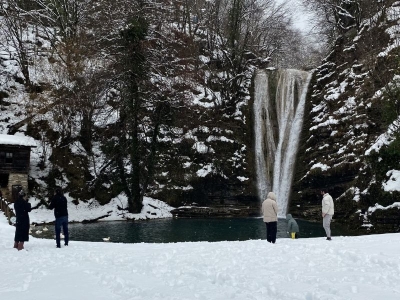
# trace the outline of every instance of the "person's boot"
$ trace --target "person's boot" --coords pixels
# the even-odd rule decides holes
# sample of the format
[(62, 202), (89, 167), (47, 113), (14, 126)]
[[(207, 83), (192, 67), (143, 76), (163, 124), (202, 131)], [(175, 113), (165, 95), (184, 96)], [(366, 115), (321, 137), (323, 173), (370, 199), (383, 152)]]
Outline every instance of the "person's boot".
[(18, 242), (14, 242), (14, 244), (13, 248), (18, 249)]
[(327, 240), (330, 240), (328, 241), (332, 240), (331, 237), (327, 237), (326, 241)]
[(25, 249), (24, 248), (24, 242), (19, 242), (18, 245), (18, 249), (17, 247), (18, 251)]

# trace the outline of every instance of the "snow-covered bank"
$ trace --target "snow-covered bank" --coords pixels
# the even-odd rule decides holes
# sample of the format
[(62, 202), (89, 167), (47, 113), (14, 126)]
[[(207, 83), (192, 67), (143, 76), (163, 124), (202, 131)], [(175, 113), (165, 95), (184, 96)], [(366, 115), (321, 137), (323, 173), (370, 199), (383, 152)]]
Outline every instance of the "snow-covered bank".
[(278, 239), (277, 244), (273, 245), (263, 240), (240, 242), (148, 244), (123, 244), (79, 242), (71, 241), (70, 246), (56, 249), (54, 241), (32, 238), (26, 245), (27, 251), (18, 251), (12, 248), (13, 243), (14, 227), (7, 225), (4, 215), (0, 214), (0, 255), (1, 259), (0, 286), (0, 299), (15, 300), (45, 300), (128, 299), (159, 300), (220, 299), (263, 299), (301, 299), (311, 300), (318, 299), (353, 300), (378, 299), (392, 300), (400, 298), (400, 262), (398, 256), (400, 252), (400, 234), (392, 234), (350, 237), (336, 237), (330, 242), (323, 238), (294, 240), (288, 239)]
[[(173, 217), (170, 211), (174, 208), (159, 200), (153, 199), (148, 197), (144, 197), (143, 202), (143, 207), (141, 213), (137, 214), (128, 213), (127, 210), (122, 210), (118, 208), (126, 208), (128, 205), (126, 196), (121, 195), (112, 199), (107, 205), (101, 205), (94, 199), (87, 202), (79, 202), (77, 205), (73, 203), (74, 199), (67, 194), (66, 195), (68, 206), (69, 222), (79, 222), (96, 220), (107, 221), (130, 220), (137, 220), (163, 218)], [(35, 209), (30, 214), (31, 223), (38, 223), (36, 224), (54, 222), (54, 212), (42, 205)], [(32, 196), (29, 200), (33, 207), (37, 206), (40, 201)]]

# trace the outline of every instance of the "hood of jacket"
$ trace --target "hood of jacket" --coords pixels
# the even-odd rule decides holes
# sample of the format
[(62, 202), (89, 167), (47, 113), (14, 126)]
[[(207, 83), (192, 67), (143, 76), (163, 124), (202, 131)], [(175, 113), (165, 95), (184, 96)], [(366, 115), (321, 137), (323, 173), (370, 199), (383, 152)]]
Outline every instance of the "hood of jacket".
[(330, 196), (330, 194), (329, 193), (325, 193), (323, 196), (323, 198)]
[(270, 200), (276, 201), (276, 196), (274, 192), (269, 192), (267, 198), (268, 199), (272, 199)]
[(287, 214), (286, 217), (287, 220), (293, 219), (293, 218), (291, 214)]

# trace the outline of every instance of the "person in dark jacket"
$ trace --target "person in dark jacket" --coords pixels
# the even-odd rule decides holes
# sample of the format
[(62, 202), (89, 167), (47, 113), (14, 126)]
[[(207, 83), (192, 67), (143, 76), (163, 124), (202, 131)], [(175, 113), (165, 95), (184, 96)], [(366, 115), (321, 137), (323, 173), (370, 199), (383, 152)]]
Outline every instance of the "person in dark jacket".
[(65, 246), (68, 246), (69, 239), (68, 226), (68, 216), (67, 201), (60, 188), (57, 188), (49, 206), (50, 209), (54, 209), (55, 221), (56, 243), (57, 248), (61, 248), (60, 242), (61, 226), (63, 229)]
[(291, 214), (287, 214), (286, 218), (288, 222), (287, 227), (287, 231), (292, 239), (298, 239), (299, 227), (296, 221), (292, 216)]
[(16, 228), (14, 242), (14, 248), (18, 249), (19, 251), (24, 249), (24, 242), (29, 240), (29, 232), (30, 224), (29, 213), (31, 210), (31, 204), (27, 202), (24, 198), (25, 197), (25, 193), (22, 189), (19, 193), (18, 198), (14, 204), (14, 208), (16, 216)]

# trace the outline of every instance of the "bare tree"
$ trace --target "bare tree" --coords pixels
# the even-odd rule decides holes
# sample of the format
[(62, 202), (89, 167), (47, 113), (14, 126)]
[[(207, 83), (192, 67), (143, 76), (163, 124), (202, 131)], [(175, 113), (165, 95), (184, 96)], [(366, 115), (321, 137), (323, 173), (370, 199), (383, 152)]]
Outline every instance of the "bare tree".
[(371, 0), (303, 0), (304, 5), (314, 13), (315, 17), (314, 24), (315, 22), (319, 34), (326, 40), (328, 44), (332, 45), (338, 36), (353, 28), (357, 31), (360, 29), (361, 21), (367, 19), (372, 19), (375, 14), (384, 9), (385, 5), (385, 1)]
[(288, 9), (282, 4), (278, 6), (274, 0), (236, 0), (232, 1), (224, 0), (217, 0), (204, 3), (204, 12), (199, 20), (201, 24), (200, 28), (207, 34), (207, 40), (208, 50), (211, 55), (213, 61), (217, 62), (221, 69), (226, 71), (226, 76), (223, 83), (222, 96), (226, 104), (230, 107), (235, 107), (235, 105), (240, 99), (241, 88), (244, 82), (249, 79), (248, 68), (252, 65), (256, 65), (271, 58), (271, 56), (275, 55), (283, 48), (286, 32), (290, 26), (290, 19)]
[(10, 56), (16, 59), (25, 80), (25, 84), (29, 90), (31, 86), (30, 72), (29, 69), (29, 64), (31, 53), (30, 43), (27, 42), (30, 35), (29, 19), (29, 17), (19, 5), (20, 1), (12, 0), (2, 0), (0, 3), (0, 16), (4, 16), (0, 20), (0, 32), (5, 38), (6, 44), (1, 46), (7, 51), (10, 51)]

